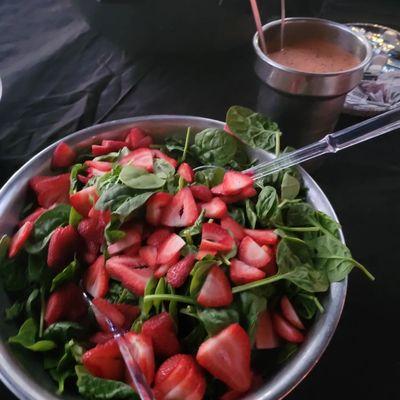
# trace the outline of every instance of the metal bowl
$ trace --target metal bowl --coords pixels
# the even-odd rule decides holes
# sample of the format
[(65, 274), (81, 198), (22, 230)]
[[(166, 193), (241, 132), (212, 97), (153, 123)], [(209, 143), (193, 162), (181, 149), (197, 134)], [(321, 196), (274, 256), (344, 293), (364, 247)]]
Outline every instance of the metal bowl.
[[(347, 285), (347, 280), (332, 284), (329, 291), (323, 297), (322, 302), (326, 311), (317, 318), (300, 349), (294, 357), (280, 368), (259, 390), (246, 396), (247, 400), (264, 400), (281, 399), (297, 386), (307, 375), (315, 365), (325, 350), (337, 326), (345, 300)], [(17, 348), (11, 349), (7, 342), (7, 337), (16, 332), (16, 326), (11, 326), (0, 319), (0, 378), (15, 395), (21, 399), (34, 400), (54, 400), (58, 398), (72, 399), (79, 397), (68, 394), (61, 396), (55, 395), (55, 386), (44, 370), (37, 354), (29, 354)], [(155, 116), (130, 118), (94, 126), (75, 133), (62, 140), (76, 148), (86, 147), (104, 138), (119, 138), (131, 127), (137, 126), (148, 130), (156, 138), (174, 134), (183, 134), (189, 125), (196, 132), (208, 127), (223, 128), (224, 124), (218, 121), (204, 118), (184, 116), (162, 116)], [(54, 143), (33, 158), (14, 174), (0, 191), (0, 233), (12, 233), (23, 205), (29, 179), (37, 174), (49, 173), (51, 154), (58, 143)], [(301, 170), (305, 184), (308, 188), (308, 200), (315, 207), (337, 220), (335, 213), (327, 198), (317, 184), (305, 171)], [(0, 287), (0, 315), (4, 316), (4, 310), (9, 304), (4, 290)], [(248, 150), (261, 161), (269, 160), (270, 155), (261, 150)], [(345, 240), (340, 232), (341, 240)]]

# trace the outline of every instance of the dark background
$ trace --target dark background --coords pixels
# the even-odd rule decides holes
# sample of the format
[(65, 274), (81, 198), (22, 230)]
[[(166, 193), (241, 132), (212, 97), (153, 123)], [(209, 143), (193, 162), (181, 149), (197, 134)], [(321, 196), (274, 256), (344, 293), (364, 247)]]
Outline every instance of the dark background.
[[(0, 0), (0, 76), (3, 82), (3, 97), (0, 103), (0, 183), (4, 183), (11, 173), (38, 151), (59, 138), (96, 122), (146, 114), (187, 114), (223, 119), (227, 108), (234, 103), (255, 108), (258, 84), (252, 69), (253, 55), (249, 46), (226, 53), (197, 56), (181, 56), (137, 57), (131, 62), (117, 47), (93, 32), (67, 0)], [(332, 202), (342, 224), (348, 244), (356, 258), (377, 277), (373, 284), (356, 271), (351, 274), (347, 301), (339, 327), (328, 349), (313, 372), (288, 398), (293, 400), (374, 399), (400, 399), (398, 384), (400, 377), (399, 318), (400, 292), (400, 159), (399, 154), (400, 136), (397, 132), (327, 158), (313, 175)], [(288, 15), (315, 15), (345, 22), (366, 21), (400, 28), (400, 1), (331, 0), (292, 0), (288, 5)], [(278, 15), (278, 0), (270, 0), (271, 7), (266, 20)], [(0, 383), (0, 398), (6, 400), (13, 398)], [(338, 124), (342, 127), (358, 120), (343, 116)]]

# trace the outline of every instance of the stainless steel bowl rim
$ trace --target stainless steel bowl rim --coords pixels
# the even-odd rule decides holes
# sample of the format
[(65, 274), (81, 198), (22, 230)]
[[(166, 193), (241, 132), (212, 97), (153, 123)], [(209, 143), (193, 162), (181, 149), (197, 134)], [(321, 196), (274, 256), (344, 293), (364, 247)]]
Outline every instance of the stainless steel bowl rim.
[[(246, 400), (274, 400), (283, 398), (303, 380), (316, 364), (326, 348), (338, 324), (345, 300), (347, 287), (347, 278), (341, 282), (332, 284), (324, 302), (325, 312), (315, 321), (299, 351), (263, 386), (256, 392), (245, 396)], [(32, 167), (38, 162), (48, 167), (53, 150), (62, 141), (74, 145), (84, 140), (88, 140), (98, 134), (106, 134), (110, 136), (117, 131), (139, 124), (157, 124), (161, 127), (164, 123), (181, 127), (188, 126), (203, 128), (209, 126), (223, 129), (224, 123), (211, 119), (192, 116), (154, 115), (155, 116), (136, 117), (108, 122), (78, 131), (49, 146), (35, 156), (17, 171), (3, 187), (0, 191), (0, 209), (3, 202), (7, 204), (7, 195), (14, 190), (20, 190), (19, 183), (23, 181), (20, 185), (26, 185), (28, 180), (34, 173)], [(0, 378), (11, 391), (19, 398), (25, 400), (55, 400), (61, 398), (47, 391), (27, 374), (13, 355), (9, 346), (0, 341)], [(316, 183), (305, 171), (301, 169), (306, 186), (312, 186), (310, 201), (319, 202), (330, 216), (337, 220), (336, 214), (325, 195)], [(267, 152), (257, 151), (267, 157)], [(342, 232), (340, 231), (341, 240), (345, 241)]]

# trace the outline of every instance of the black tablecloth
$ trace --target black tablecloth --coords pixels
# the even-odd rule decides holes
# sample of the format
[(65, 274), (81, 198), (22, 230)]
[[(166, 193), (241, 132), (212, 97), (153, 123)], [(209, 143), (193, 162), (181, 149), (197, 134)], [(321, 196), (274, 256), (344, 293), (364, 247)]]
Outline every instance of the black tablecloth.
[[(58, 138), (99, 121), (139, 115), (164, 113), (197, 115), (222, 119), (229, 105), (238, 104), (254, 107), (258, 84), (252, 69), (252, 52), (250, 48), (239, 49), (231, 53), (197, 57), (168, 56), (140, 58), (130, 61), (114, 45), (91, 31), (67, 0), (1, 0), (0, 5), (0, 73), (3, 83), (3, 96), (0, 106), (0, 179), (2, 183), (14, 170), (38, 151)], [(400, 160), (399, 155), (400, 137), (398, 132), (327, 158), (323, 164), (313, 175), (330, 199), (342, 223), (347, 241), (356, 258), (366, 265), (377, 278), (375, 284), (368, 281), (356, 271), (351, 274), (347, 303), (337, 331), (328, 349), (314, 370), (288, 398), (310, 400), (347, 398), (366, 399), (393, 399), (399, 397), (400, 359), (398, 340), (400, 270)], [(318, 10), (319, 15), (333, 19), (373, 21), (389, 25), (399, 24), (400, 8), (397, 2), (335, 1), (325, 1), (322, 8), (319, 0), (308, 0), (307, 12)], [(9, 392), (0, 385), (0, 399), (11, 399)], [(292, 9), (304, 14), (306, 10), (293, 1)], [(349, 124), (354, 119), (342, 118), (340, 124)]]

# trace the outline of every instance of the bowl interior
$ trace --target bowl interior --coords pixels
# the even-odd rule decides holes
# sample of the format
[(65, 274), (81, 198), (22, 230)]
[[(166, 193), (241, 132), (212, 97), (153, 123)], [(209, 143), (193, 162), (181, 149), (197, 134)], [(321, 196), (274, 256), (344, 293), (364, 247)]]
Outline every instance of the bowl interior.
[[(304, 378), (317, 362), (328, 344), (339, 320), (346, 294), (347, 280), (333, 284), (322, 300), (325, 310), (316, 320), (301, 348), (293, 358), (285, 364), (256, 392), (245, 397), (249, 400), (280, 399), (289, 392)], [(55, 395), (55, 386), (51, 379), (43, 369), (40, 357), (15, 347), (11, 349), (6, 339), (17, 331), (16, 326), (4, 322), (4, 309), (9, 306), (9, 301), (0, 284), (0, 378), (19, 398), (36, 400), (64, 398), (72, 399), (81, 397), (67, 394), (62, 396)], [(174, 116), (151, 116), (125, 119), (106, 123), (85, 129), (67, 137), (63, 141), (77, 148), (86, 147), (105, 138), (119, 138), (131, 127), (141, 127), (151, 132), (153, 137), (161, 141), (163, 137), (170, 135), (184, 135), (187, 127), (191, 126), (194, 133), (209, 127), (223, 128), (223, 122), (196, 117)], [(37, 155), (12, 176), (0, 192), (0, 233), (12, 233), (23, 205), (29, 179), (35, 175), (48, 173), (52, 152), (57, 144), (55, 143)], [(320, 188), (308, 174), (302, 170), (304, 182), (308, 189), (308, 200), (315, 207), (337, 220), (336, 216), (328, 200)], [(268, 160), (271, 156), (262, 150), (248, 150), (260, 161)]]

